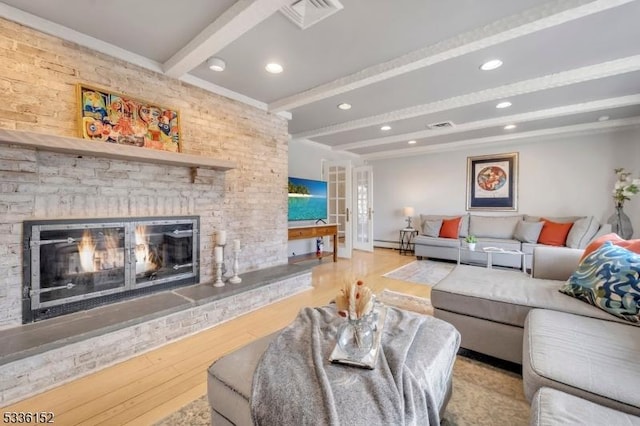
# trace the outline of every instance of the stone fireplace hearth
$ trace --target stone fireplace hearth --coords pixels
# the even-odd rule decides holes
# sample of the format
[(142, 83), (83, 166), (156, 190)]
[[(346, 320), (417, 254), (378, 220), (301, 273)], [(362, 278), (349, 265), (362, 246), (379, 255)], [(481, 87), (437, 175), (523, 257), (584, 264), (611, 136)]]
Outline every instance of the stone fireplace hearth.
[(95, 218), (90, 219), (25, 221), (23, 234), (24, 244), (23, 323), (41, 320), (183, 285), (199, 283), (199, 216), (181, 217), (129, 218)]

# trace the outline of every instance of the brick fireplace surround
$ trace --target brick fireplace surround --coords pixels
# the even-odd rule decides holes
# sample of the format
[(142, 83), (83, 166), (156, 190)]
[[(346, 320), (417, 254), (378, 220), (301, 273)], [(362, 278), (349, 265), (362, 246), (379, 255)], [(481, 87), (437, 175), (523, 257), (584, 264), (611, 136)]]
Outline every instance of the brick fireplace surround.
[(0, 107), (0, 128), (74, 137), (78, 135), (76, 85), (82, 83), (126, 94), (177, 109), (181, 115), (182, 153), (233, 161), (237, 168), (227, 171), (201, 169), (192, 183), (190, 168), (42, 151), (0, 143), (0, 329), (10, 330), (21, 325), (22, 247), (22, 224), (24, 220), (77, 218), (180, 215), (198, 215), (201, 222), (201, 282), (211, 281), (213, 274), (212, 257), (215, 231), (225, 229), (230, 240), (241, 239), (243, 249), (240, 258), (241, 273), (287, 264), (287, 208), (286, 185), (288, 165), (288, 136), (286, 119), (102, 54), (33, 30), (0, 18), (0, 92), (3, 101)]

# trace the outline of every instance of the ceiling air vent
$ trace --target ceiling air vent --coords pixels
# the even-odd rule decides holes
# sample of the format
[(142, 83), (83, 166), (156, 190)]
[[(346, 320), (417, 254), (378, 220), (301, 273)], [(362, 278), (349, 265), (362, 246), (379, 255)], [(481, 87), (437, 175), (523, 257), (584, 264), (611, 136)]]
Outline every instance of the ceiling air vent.
[(328, 17), (338, 11), (343, 9), (343, 5), (337, 0), (299, 0), (292, 3), (290, 6), (286, 6), (280, 9), (283, 14), (303, 30)]
[(454, 123), (451, 121), (445, 121), (441, 122), (429, 124), (426, 126), (430, 129), (437, 129), (450, 128), (454, 127)]

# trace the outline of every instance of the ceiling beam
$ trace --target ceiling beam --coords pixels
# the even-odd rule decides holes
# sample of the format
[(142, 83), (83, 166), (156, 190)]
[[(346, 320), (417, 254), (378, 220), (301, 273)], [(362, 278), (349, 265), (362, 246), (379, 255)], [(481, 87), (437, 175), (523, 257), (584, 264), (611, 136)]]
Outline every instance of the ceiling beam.
[(579, 124), (504, 135), (494, 136), (464, 140), (448, 143), (443, 143), (420, 147), (399, 149), (368, 154), (361, 154), (360, 158), (366, 160), (379, 160), (393, 158), (397, 158), (417, 155), (461, 150), (472, 147), (496, 145), (503, 145), (509, 142), (529, 139), (532, 142), (538, 142), (542, 140), (556, 137), (559, 135), (569, 135), (573, 136), (583, 134), (591, 135), (608, 131), (612, 129), (630, 127), (640, 127), (640, 116), (622, 119), (600, 122)]
[(343, 132), (426, 115), (438, 112), (511, 97), (570, 85), (640, 70), (640, 55), (628, 57), (539, 77), (521, 81), (506, 85), (454, 97), (425, 104), (413, 106), (372, 116), (294, 134), (293, 138), (310, 138)]
[(336, 80), (273, 102), (268, 105), (270, 111), (275, 112), (291, 109), (344, 93), (460, 56), (464, 55), (520, 37), (628, 3), (634, 0), (555, 0), (523, 12), (494, 22), (490, 24), (427, 47), (419, 49), (386, 62), (377, 64)]
[(511, 115), (465, 123), (450, 128), (436, 129), (428, 129), (410, 133), (401, 134), (380, 138), (366, 140), (333, 146), (333, 150), (351, 150), (360, 148), (384, 145), (411, 140), (427, 139), (447, 135), (511, 124), (515, 124), (577, 114), (636, 105), (640, 105), (640, 94), (637, 94), (568, 105)]
[(263, 21), (268, 18), (284, 6), (290, 3), (290, 0), (239, 0), (187, 44), (163, 64), (165, 74), (175, 78), (181, 77), (202, 63)]

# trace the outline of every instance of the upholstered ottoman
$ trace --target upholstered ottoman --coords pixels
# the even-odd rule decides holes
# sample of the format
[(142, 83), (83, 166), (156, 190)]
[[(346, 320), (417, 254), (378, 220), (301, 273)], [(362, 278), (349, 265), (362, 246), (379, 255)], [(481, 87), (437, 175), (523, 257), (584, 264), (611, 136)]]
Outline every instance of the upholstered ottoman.
[[(211, 417), (213, 425), (252, 425), (251, 405), (252, 383), (254, 372), (269, 344), (278, 333), (274, 333), (258, 340), (221, 358), (210, 366), (208, 370), (208, 400), (211, 407)], [(424, 328), (437, 331), (442, 334), (440, 341), (451, 343), (443, 346), (427, 343), (435, 341), (429, 332), (420, 337), (420, 343), (423, 348), (428, 348), (425, 353), (424, 367), (433, 379), (431, 385), (435, 388), (443, 389), (442, 398), (436, 399), (438, 412), (441, 418), (451, 397), (452, 385), (452, 373), (460, 337), (455, 328), (432, 317), (428, 317), (428, 322), (434, 326)], [(447, 365), (445, 375), (442, 383), (443, 371), (434, 371), (436, 366)], [(355, 368), (357, 367), (336, 366), (336, 368)]]
[(233, 352), (221, 358), (212, 364), (208, 370), (208, 400), (211, 407), (211, 425), (252, 425), (250, 403), (253, 375), (259, 361), (275, 334), (271, 334), (257, 340), (248, 345)]
[(640, 394), (636, 391), (640, 383), (640, 365), (638, 358), (640, 351), (640, 327), (632, 325), (548, 310), (533, 309), (526, 318), (523, 351), (523, 372), (524, 392), (529, 402), (541, 387), (548, 387), (568, 393), (604, 406), (640, 417)]
[(535, 395), (532, 400), (530, 426), (565, 426), (569, 425), (582, 426), (620, 425), (631, 426), (640, 426), (640, 418), (629, 414), (614, 410), (554, 389), (543, 387)]

